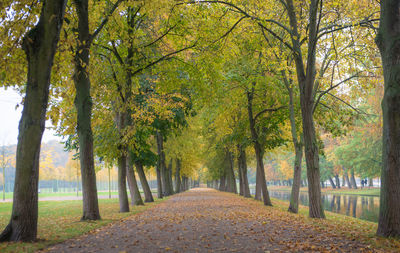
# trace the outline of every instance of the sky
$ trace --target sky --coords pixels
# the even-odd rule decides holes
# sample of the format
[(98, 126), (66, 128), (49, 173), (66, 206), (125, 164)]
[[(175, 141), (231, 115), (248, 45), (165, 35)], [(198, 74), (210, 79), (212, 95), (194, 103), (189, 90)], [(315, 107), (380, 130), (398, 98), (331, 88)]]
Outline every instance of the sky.
[[(22, 97), (16, 91), (9, 87), (6, 91), (3, 87), (0, 87), (0, 145), (6, 145), (17, 144), (18, 130), (18, 126), (21, 116), (22, 112), (22, 108), (21, 104), (16, 110), (16, 105), (22, 101)], [(47, 142), (51, 140), (61, 140), (60, 137), (54, 136), (55, 131), (47, 128), (52, 125), (50, 121), (46, 121), (46, 127), (42, 138), (42, 142)]]

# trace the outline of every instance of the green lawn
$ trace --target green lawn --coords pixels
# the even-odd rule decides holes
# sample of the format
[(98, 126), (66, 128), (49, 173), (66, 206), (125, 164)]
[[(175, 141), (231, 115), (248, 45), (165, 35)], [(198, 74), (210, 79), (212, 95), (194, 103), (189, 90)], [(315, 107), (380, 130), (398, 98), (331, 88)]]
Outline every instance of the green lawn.
[[(40, 193), (39, 194), (39, 198), (48, 197), (58, 197), (71, 196), (75, 196), (78, 194), (75, 192), (42, 192)], [(5, 198), (7, 199), (11, 199), (13, 198), (13, 194), (12, 192), (9, 192), (5, 193)], [(108, 196), (110, 192), (106, 191), (99, 191), (98, 194), (100, 196)], [(111, 195), (118, 195), (118, 193), (117, 191), (113, 191), (112, 190)], [(0, 192), (0, 203), (3, 198), (3, 194), (4, 193)], [(153, 193), (157, 193), (157, 190), (152, 190)], [(80, 196), (82, 196), (82, 192), (80, 190), (79, 195)], [(143, 194), (142, 190), (141, 193)], [(129, 195), (129, 190), (128, 193)]]
[[(70, 201), (43, 201), (39, 202), (38, 242), (32, 243), (0, 243), (0, 252), (32, 252), (50, 245), (78, 236), (105, 225), (143, 211), (164, 200), (155, 199), (155, 203), (148, 203), (144, 206), (137, 207), (133, 207), (129, 213), (119, 213), (119, 206), (118, 199), (99, 199), (100, 211), (102, 218), (100, 221), (93, 221), (81, 222), (80, 220), (82, 213), (82, 200)], [(3, 229), (8, 223), (11, 213), (12, 203), (0, 203), (0, 228)]]

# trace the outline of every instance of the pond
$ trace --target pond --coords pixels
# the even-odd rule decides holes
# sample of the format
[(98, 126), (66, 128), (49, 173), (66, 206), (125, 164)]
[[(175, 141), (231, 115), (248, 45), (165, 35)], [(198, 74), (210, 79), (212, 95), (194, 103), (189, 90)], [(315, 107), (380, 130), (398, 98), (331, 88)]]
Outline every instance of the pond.
[[(322, 197), (323, 206), (325, 210), (357, 218), (374, 222), (378, 222), (379, 208), (379, 197), (369, 196), (354, 195), (336, 194), (323, 194)], [(289, 201), (290, 199), (290, 191), (270, 191), (270, 196), (273, 198)], [(309, 202), (308, 197), (308, 193), (304, 192), (300, 192), (299, 204), (301, 205), (308, 206)]]

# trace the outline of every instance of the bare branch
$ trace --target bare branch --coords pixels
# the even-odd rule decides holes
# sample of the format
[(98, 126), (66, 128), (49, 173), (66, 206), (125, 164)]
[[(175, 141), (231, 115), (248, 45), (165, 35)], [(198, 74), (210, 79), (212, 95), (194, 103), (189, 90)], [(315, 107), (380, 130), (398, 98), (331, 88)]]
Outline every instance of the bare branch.
[(368, 114), (363, 111), (353, 106), (347, 102), (340, 98), (328, 92), (327, 94), (331, 96), (340, 101), (355, 111), (360, 114)]
[(371, 26), (372, 23), (375, 22), (379, 21), (379, 19), (366, 19), (354, 24), (349, 24), (341, 25), (335, 24), (322, 28), (318, 31), (319, 35), (318, 34), (318, 39), (322, 37), (327, 34), (342, 30), (353, 27), (361, 26), (365, 26), (367, 25)]
[(355, 74), (345, 79), (334, 85), (332, 85), (326, 90), (322, 92), (321, 93), (318, 97), (314, 105), (313, 110), (312, 112), (314, 113), (316, 108), (320, 102), (321, 98), (325, 95), (328, 94), (332, 96), (334, 96), (328, 92), (336, 88), (342, 84), (343, 84), (355, 78), (361, 77), (358, 75), (364, 71), (360, 71)]

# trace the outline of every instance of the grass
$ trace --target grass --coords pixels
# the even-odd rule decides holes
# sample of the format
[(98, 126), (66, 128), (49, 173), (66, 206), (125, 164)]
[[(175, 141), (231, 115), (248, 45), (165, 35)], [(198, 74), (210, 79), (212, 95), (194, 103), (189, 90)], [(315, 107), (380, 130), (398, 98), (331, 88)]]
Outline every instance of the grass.
[[(335, 189), (334, 189), (330, 187), (328, 188), (323, 188), (321, 189), (322, 193), (337, 194), (357, 195), (370, 196), (380, 196), (380, 188), (371, 188), (365, 187), (367, 188), (350, 189), (346, 187), (347, 188)], [(282, 191), (291, 191), (291, 187), (285, 186), (268, 186), (269, 190)], [(307, 192), (307, 187), (304, 187), (300, 188), (301, 193), (302, 192)]]
[[(75, 196), (77, 195), (76, 192), (42, 192), (40, 193), (39, 194), (39, 198), (50, 197), (60, 197), (71, 196)], [(108, 196), (110, 192), (106, 191), (98, 191), (98, 196)], [(5, 198), (7, 199), (11, 199), (13, 198), (13, 194), (12, 192), (9, 192), (5, 193)], [(118, 195), (118, 192), (116, 191), (111, 191), (111, 195)], [(0, 194), (0, 202), (1, 202), (3, 195), (1, 191)], [(80, 190), (79, 194), (80, 198), (82, 196), (82, 192)], [(156, 190), (152, 190), (153, 194), (154, 193), (158, 192)], [(142, 190), (141, 193), (143, 193)], [(128, 193), (129, 195), (129, 190)]]
[[(166, 199), (161, 200), (156, 199), (154, 203), (148, 203), (144, 206), (136, 206), (132, 208), (131, 212), (127, 213), (119, 213), (119, 206), (118, 199), (99, 199), (99, 204), (102, 220), (98, 221), (87, 221), (81, 222), (80, 220), (82, 213), (82, 201), (78, 200), (74, 201), (39, 201), (38, 241), (33, 243), (0, 243), (0, 252), (33, 252), (46, 247), (86, 233), (92, 230), (99, 228), (108, 224), (128, 217), (152, 207), (158, 203)], [(7, 224), (11, 215), (12, 203), (0, 203), (0, 228), (4, 228)]]

